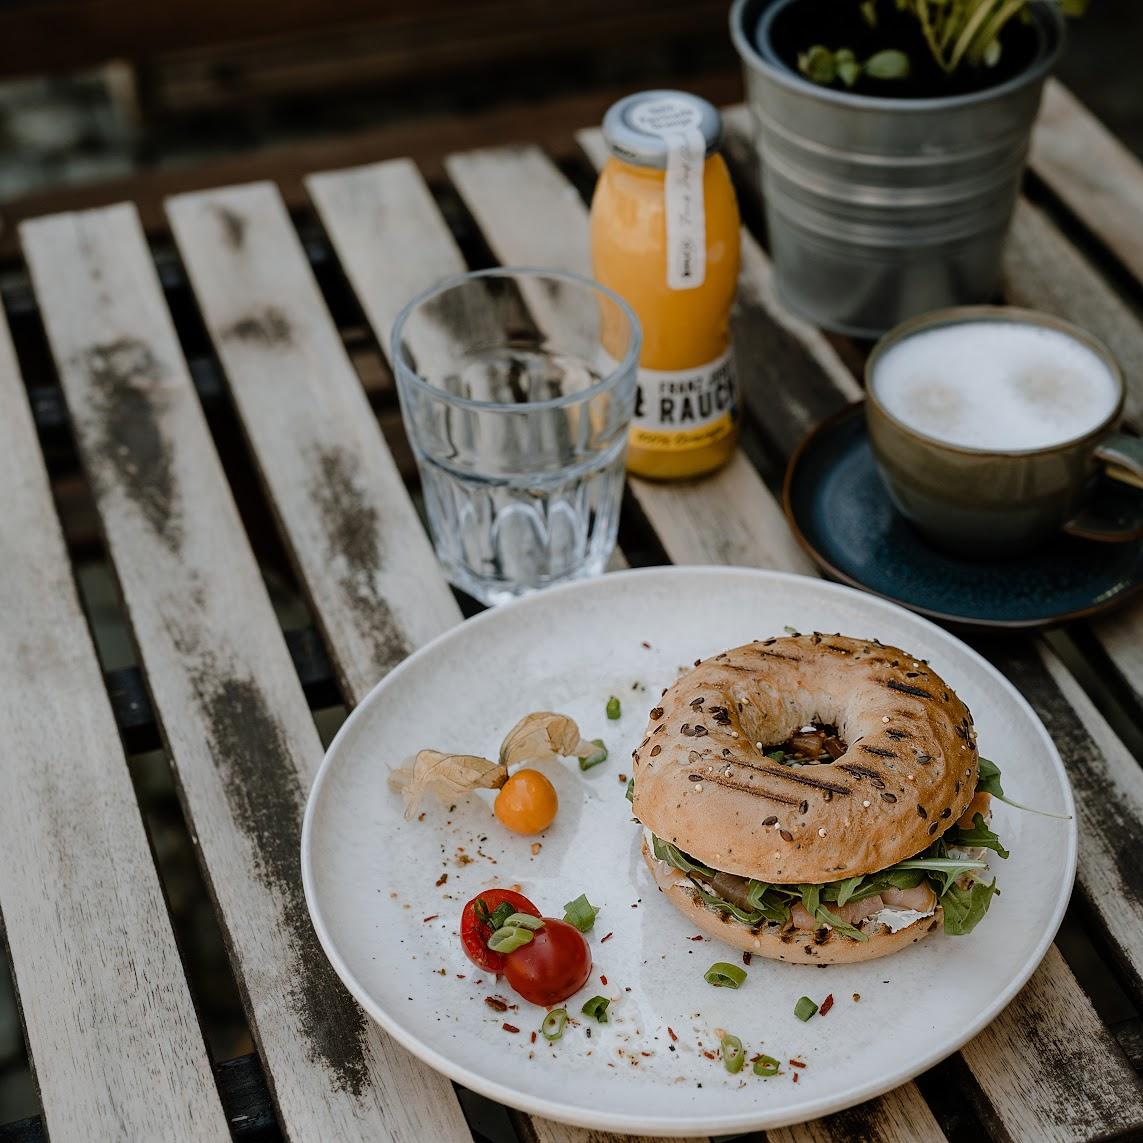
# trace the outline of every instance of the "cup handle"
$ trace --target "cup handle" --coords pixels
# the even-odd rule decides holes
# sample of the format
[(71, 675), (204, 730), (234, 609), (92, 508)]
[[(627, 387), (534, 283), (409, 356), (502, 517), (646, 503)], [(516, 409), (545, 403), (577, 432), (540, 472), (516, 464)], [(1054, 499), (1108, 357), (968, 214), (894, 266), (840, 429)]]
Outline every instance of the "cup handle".
[(1105, 471), (1109, 477), (1143, 491), (1143, 439), (1120, 433), (1114, 433), (1104, 440), (1095, 450), (1093, 455), (1105, 464)]
[[(1106, 486), (1095, 504), (1090, 504), (1064, 526), (1064, 532), (1087, 539), (1108, 542), (1124, 542), (1143, 538), (1143, 498), (1129, 492), (1116, 496), (1110, 486)], [(1137, 491), (1143, 491), (1143, 440), (1123, 433), (1112, 433), (1098, 445), (1093, 454), (1103, 464), (1106, 476)]]

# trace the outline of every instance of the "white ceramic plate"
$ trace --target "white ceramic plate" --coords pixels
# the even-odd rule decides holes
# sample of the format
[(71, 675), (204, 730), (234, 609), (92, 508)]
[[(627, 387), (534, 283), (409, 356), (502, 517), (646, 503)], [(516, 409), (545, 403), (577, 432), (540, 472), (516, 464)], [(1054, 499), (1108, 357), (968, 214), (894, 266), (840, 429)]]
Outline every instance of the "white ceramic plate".
[[(741, 990), (714, 989), (702, 977), (711, 963), (740, 955), (714, 940), (691, 941), (694, 931), (657, 893), (639, 853), (639, 832), (624, 796), (631, 751), (643, 735), (647, 711), (682, 666), (731, 646), (795, 627), (879, 638), (927, 659), (972, 708), (983, 753), (999, 762), (1009, 795), (1052, 811), (1074, 813), (1071, 793), (1058, 755), (1044, 727), (1008, 681), (974, 651), (938, 627), (888, 602), (806, 577), (737, 569), (670, 568), (621, 573), (547, 592), (465, 622), (413, 655), (374, 689), (343, 726), (325, 758), (308, 803), (301, 849), (305, 890), (314, 926), (335, 969), (365, 1010), (408, 1049), (459, 1083), (518, 1109), (587, 1127), (666, 1137), (777, 1127), (836, 1111), (891, 1089), (950, 1054), (992, 1020), (1027, 980), (1049, 947), (1069, 898), (1076, 862), (1075, 826), (996, 805), (994, 824), (1012, 855), (993, 862), (1003, 892), (969, 937), (934, 936), (889, 958), (860, 965), (819, 968), (755, 959)], [(484, 1003), (485, 996), (519, 999), (465, 959), (456, 934), (461, 905), (482, 888), (515, 883), (549, 915), (583, 892), (602, 909), (592, 935), (593, 978), (566, 1006), (573, 1015), (595, 993), (611, 996), (611, 1024), (570, 1028), (557, 1044), (530, 1041), (544, 1011), (524, 1003), (501, 1015)], [(404, 822), (401, 800), (386, 787), (389, 768), (423, 746), (495, 756), (502, 736), (524, 713), (544, 708), (574, 716), (586, 738), (604, 737), (611, 759), (584, 776), (574, 761), (547, 765), (562, 804), (536, 855), (531, 840), (510, 835), (490, 816), (490, 797), (472, 796), (452, 810), (428, 803), (423, 821)], [(731, 1076), (702, 1052), (717, 1050), (716, 1027), (785, 1062), (780, 1077)], [(829, 1016), (798, 1022), (792, 1008), (803, 993), (819, 1001), (832, 992), (836, 1002)], [(608, 723), (604, 704), (612, 693), (622, 698), (622, 720)]]

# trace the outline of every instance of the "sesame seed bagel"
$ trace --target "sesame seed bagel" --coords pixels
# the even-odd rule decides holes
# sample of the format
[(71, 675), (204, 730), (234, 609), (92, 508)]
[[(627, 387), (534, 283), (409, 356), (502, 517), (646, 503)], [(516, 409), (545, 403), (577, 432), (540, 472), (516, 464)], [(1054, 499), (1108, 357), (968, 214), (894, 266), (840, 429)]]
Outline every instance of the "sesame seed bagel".
[[(634, 754), (634, 814), (644, 826), (704, 864), (729, 873), (778, 884), (827, 882), (877, 871), (920, 852), (956, 823), (973, 797), (977, 778), (976, 736), (968, 709), (934, 670), (905, 651), (870, 640), (818, 633), (755, 641), (700, 662), (669, 687), (651, 713), (646, 737)], [(792, 767), (768, 758), (758, 744), (772, 748), (811, 723), (835, 725), (846, 751), (831, 763)]]
[(655, 859), (644, 840), (643, 855), (660, 889), (671, 903), (685, 915), (696, 928), (738, 949), (776, 960), (814, 965), (861, 962), (888, 955), (940, 929), (943, 923), (943, 911), (939, 905), (931, 917), (926, 917), (896, 932), (886, 927), (867, 923), (861, 926), (868, 939), (859, 942), (823, 926), (812, 932), (765, 922), (753, 927), (705, 904), (685, 874)]

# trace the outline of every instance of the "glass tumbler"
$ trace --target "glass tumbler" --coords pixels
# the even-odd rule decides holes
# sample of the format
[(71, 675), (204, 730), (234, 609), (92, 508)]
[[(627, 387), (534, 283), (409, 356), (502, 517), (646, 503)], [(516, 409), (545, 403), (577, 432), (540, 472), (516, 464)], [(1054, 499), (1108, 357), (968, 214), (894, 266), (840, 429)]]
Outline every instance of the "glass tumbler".
[(488, 605), (549, 586), (602, 573), (615, 545), (641, 336), (638, 320), (628, 305), (613, 292), (579, 275), (546, 269), (496, 269), (455, 276), (414, 298), (399, 315), (392, 330), (392, 356), (404, 422), (418, 465), (435, 552), (453, 584)]

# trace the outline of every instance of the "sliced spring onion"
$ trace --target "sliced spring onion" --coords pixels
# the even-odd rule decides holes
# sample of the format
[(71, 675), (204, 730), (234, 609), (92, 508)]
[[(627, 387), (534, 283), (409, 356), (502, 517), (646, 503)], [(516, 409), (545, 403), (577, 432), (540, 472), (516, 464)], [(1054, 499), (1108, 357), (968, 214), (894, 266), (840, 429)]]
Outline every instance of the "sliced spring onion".
[(725, 1068), (731, 1075), (740, 1072), (745, 1062), (746, 1054), (742, 1042), (737, 1036), (728, 1033), (723, 1036), (721, 1044), (721, 1052)]
[(608, 998), (597, 995), (588, 1000), (581, 1008), (582, 1014), (594, 1019), (601, 1024), (609, 1023), (607, 1011), (610, 1002)]
[(618, 720), (621, 716), (621, 704), (619, 698), (615, 696), (610, 696), (606, 705), (606, 715), (609, 720)]
[(499, 953), (510, 953), (522, 947), (533, 940), (533, 932), (528, 928), (513, 926), (506, 926), (496, 930), (488, 940), (488, 947), (491, 951)]
[(590, 931), (593, 927), (600, 908), (591, 905), (586, 895), (582, 894), (574, 900), (565, 904), (565, 914), (563, 919), (583, 933)]
[(591, 742), (599, 748), (599, 749), (589, 755), (579, 758), (579, 766), (582, 771), (586, 771), (606, 761), (608, 757), (608, 752), (604, 744), (602, 739), (595, 739)]
[(634, 797), (634, 779), (633, 777), (628, 780), (626, 792), (626, 797), (629, 802), (633, 803)]
[(803, 995), (797, 1002), (794, 1008), (794, 1013), (796, 1017), (804, 1022), (812, 1018), (818, 1012), (818, 1006), (813, 1000)]
[(553, 1042), (560, 1039), (564, 1033), (568, 1020), (567, 1010), (563, 1008), (557, 1008), (547, 1013), (540, 1027), (540, 1032), (548, 1041)]
[(506, 920), (501, 927), (514, 927), (523, 928), (532, 931), (537, 931), (542, 928), (544, 923), (542, 918), (536, 917), (530, 914), (520, 913), (512, 913)]
[(753, 1071), (755, 1075), (767, 1077), (779, 1074), (780, 1062), (775, 1058), (765, 1055), (761, 1055), (753, 1062)]
[(709, 983), (717, 987), (726, 987), (737, 989), (746, 979), (747, 975), (743, 968), (726, 962), (716, 962), (704, 973), (704, 979)]

